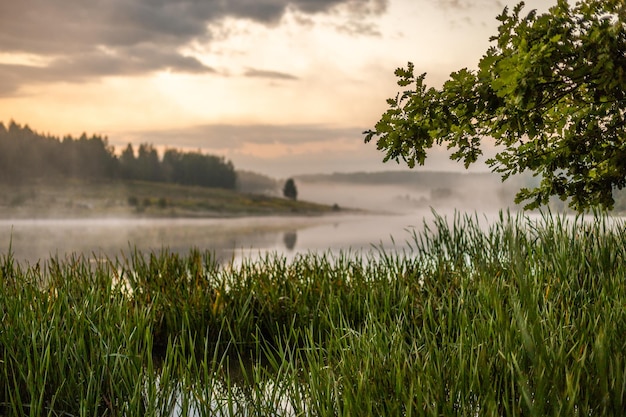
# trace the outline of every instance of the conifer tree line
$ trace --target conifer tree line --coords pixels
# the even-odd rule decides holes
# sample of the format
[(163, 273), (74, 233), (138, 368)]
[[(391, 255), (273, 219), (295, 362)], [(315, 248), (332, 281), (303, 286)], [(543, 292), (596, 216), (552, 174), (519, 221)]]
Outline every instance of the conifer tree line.
[(118, 157), (113, 146), (109, 146), (107, 138), (97, 135), (88, 136), (84, 133), (77, 139), (67, 136), (60, 138), (35, 132), (26, 125), (21, 126), (12, 120), (7, 127), (0, 121), (0, 182), (9, 183), (40, 179), (69, 178), (77, 178), (97, 180), (114, 179), (136, 180), (164, 182), (230, 189), (236, 188), (236, 174), (233, 164), (221, 157), (194, 152), (185, 152), (175, 149), (167, 149), (161, 159), (154, 147), (149, 144), (141, 144), (136, 151), (130, 143)]

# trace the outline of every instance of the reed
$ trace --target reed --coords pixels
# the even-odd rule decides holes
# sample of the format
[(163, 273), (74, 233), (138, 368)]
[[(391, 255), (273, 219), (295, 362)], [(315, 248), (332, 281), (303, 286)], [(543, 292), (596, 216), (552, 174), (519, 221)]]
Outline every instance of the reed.
[(626, 229), (623, 222), (601, 215), (566, 218), (548, 214), (534, 218), (504, 213), (495, 221), (457, 214), (451, 219), (439, 217), (411, 236), (411, 250), (405, 253), (312, 253), (290, 260), (271, 254), (260, 260), (220, 266), (210, 254), (194, 250), (185, 257), (167, 252), (139, 254), (96, 262), (81, 254), (64, 260), (52, 258), (33, 265), (19, 265), (8, 252), (0, 261), (0, 416), (289, 415), (300, 416), (379, 415), (428, 416), (453, 415), (620, 415), (626, 407), (626, 264)]

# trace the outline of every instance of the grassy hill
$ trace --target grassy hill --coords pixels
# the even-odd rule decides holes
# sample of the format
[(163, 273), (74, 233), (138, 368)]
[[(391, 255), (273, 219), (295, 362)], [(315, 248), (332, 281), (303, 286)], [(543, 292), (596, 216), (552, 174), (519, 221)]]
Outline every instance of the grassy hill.
[(53, 182), (40, 182), (15, 185), (0, 185), (0, 218), (74, 217), (133, 216), (158, 217), (218, 217), (260, 215), (313, 215), (331, 212), (334, 208), (324, 205), (257, 194), (243, 193), (229, 190), (161, 183), (134, 181), (114, 181), (100, 182), (72, 180)]

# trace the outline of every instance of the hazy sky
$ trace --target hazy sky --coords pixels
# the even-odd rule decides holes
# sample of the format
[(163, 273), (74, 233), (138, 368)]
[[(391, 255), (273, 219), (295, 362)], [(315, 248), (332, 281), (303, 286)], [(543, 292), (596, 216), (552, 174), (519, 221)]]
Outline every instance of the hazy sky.
[[(20, 0), (0, 0), (0, 121), (26, 123), (37, 131), (60, 136), (85, 132), (108, 135), (110, 143), (119, 147), (129, 142), (207, 151), (231, 159), (236, 167), (282, 177), (303, 173), (395, 169), (396, 163), (383, 164), (373, 142), (365, 146), (361, 132), (373, 126), (386, 108), (385, 100), (396, 93), (394, 69), (412, 60), (418, 72), (428, 72), (428, 83), (439, 86), (450, 72), (465, 67), (473, 68), (489, 45), (488, 38), (496, 33), (498, 15), (506, 5), (513, 7), (517, 1), (497, 0)], [(526, 10), (546, 11), (557, 0), (527, 0)], [(437, 155), (429, 163), (430, 169), (456, 167)]]

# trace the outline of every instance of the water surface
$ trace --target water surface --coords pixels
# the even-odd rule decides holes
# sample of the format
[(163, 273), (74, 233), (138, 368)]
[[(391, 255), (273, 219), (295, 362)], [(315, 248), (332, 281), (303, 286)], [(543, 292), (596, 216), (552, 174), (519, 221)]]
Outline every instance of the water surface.
[(184, 254), (193, 248), (213, 252), (222, 260), (245, 256), (257, 256), (272, 252), (290, 256), (311, 251), (367, 251), (377, 247), (393, 250), (405, 249), (412, 229), (421, 226), (425, 218), (432, 217), (432, 213), (427, 210), (401, 214), (344, 214), (314, 217), (257, 217), (214, 219), (134, 219), (130, 218), (74, 219), (0, 219), (0, 252), (6, 254), (10, 249), (16, 261), (32, 263), (57, 256), (61, 259), (76, 254), (94, 257), (113, 257), (128, 253), (135, 249), (145, 252), (158, 251), (166, 248), (172, 252)]

